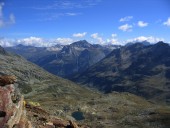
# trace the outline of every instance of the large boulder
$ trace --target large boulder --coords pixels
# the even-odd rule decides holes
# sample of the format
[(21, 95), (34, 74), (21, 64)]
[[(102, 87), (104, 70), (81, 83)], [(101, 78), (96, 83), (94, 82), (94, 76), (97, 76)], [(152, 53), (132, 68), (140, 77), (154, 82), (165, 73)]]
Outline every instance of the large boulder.
[(23, 104), (24, 99), (16, 89), (14, 85), (14, 84), (16, 81), (16, 77), (12, 76), (1, 76), (0, 79), (0, 114), (0, 128), (14, 128), (12, 127), (18, 128), (22, 127), (23, 128), (31, 128), (31, 125), (27, 119), (26, 116)]

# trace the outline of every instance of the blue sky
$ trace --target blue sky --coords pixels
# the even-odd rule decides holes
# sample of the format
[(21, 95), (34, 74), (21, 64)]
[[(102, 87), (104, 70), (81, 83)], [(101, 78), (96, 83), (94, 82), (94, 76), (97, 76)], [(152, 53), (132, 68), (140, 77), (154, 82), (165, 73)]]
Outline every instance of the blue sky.
[(170, 42), (170, 0), (0, 0), (0, 45), (5, 46), (15, 45), (21, 43), (26, 45), (45, 46), (49, 46), (54, 45), (57, 43), (68, 44), (77, 40), (85, 39), (90, 42), (93, 43), (105, 44), (109, 43), (116, 44), (124, 44), (130, 41), (140, 41), (147, 40), (154, 43), (160, 40), (164, 40), (166, 42)]

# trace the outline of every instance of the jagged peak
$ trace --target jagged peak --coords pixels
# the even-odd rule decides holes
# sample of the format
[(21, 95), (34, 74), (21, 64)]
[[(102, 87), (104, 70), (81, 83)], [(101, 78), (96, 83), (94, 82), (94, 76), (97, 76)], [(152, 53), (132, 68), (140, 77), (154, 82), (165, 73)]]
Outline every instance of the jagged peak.
[(168, 44), (162, 41), (160, 41), (155, 44), (156, 45), (163, 45), (170, 46)]
[(169, 44), (162, 41), (157, 42), (159, 43), (154, 44), (154, 47), (159, 48), (168, 48), (169, 46)]
[(142, 44), (146, 46), (151, 45), (151, 43), (146, 40), (144, 41), (138, 42), (140, 41), (136, 42), (129, 42), (124, 46), (128, 46), (136, 44)]
[(145, 47), (147, 45), (145, 45), (141, 43), (136, 43), (129, 45), (125, 45), (125, 46), (121, 48), (125, 49), (123, 48), (133, 50)]
[(92, 46), (93, 45), (89, 43), (85, 40), (81, 40), (76, 42), (75, 42), (70, 45), (73, 46), (86, 48), (88, 48)]

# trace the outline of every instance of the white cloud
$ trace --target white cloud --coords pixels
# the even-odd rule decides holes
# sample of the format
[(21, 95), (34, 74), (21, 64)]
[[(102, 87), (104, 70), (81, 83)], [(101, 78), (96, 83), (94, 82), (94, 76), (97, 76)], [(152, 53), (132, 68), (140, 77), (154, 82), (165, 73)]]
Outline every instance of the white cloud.
[(122, 44), (118, 41), (118, 39), (113, 38), (111, 39), (107, 39), (107, 43), (109, 44), (118, 45)]
[(165, 25), (169, 27), (170, 27), (170, 16), (167, 20), (168, 21), (166, 21), (162, 24)]
[[(20, 39), (16, 39), (0, 38), (0, 45), (4, 47), (14, 46), (20, 44), (27, 46), (44, 47), (48, 47), (53, 46), (57, 44), (67, 45), (72, 43), (76, 41), (75, 40), (71, 38), (63, 38), (49, 39), (45, 39), (38, 37), (32, 37), (34, 36), (26, 38)], [(151, 43), (156, 43), (160, 41), (166, 41), (162, 38), (150, 36), (140, 36), (135, 38), (124, 40), (119, 40), (116, 36), (116, 34), (112, 34), (112, 37), (111, 37), (107, 39), (103, 39), (98, 33), (93, 33), (95, 34), (91, 34), (91, 36), (94, 40), (89, 41), (92, 43), (103, 45), (108, 44), (121, 45), (125, 45), (127, 43), (131, 42), (133, 43), (138, 42), (147, 41)]]
[(4, 5), (5, 5), (2, 1), (2, 3), (0, 3), (0, 18), (4, 16), (3, 15), (2, 10)]
[(47, 41), (46, 43), (44, 39), (37, 37), (28, 37), (30, 38), (26, 38), (17, 40), (17, 44), (22, 44), (28, 46), (34, 46), (39, 47), (44, 46), (48, 46), (48, 45)]
[(49, 39), (45, 39), (38, 37), (32, 37), (34, 36), (26, 38), (21, 39), (17, 39), (13, 40), (15, 39), (0, 38), (0, 45), (4, 47), (8, 47), (13, 46), (20, 44), (27, 46), (43, 47), (48, 47), (53, 46), (57, 44), (67, 45), (73, 43), (74, 41), (73, 39), (69, 38), (65, 38)]
[(114, 34), (110, 35), (114, 38), (117, 37), (117, 34), (112, 33)]
[(59, 19), (61, 17), (69, 17), (67, 16), (71, 17), (81, 15), (82, 13), (67, 12), (66, 13), (64, 12), (57, 12), (59, 13), (53, 12), (48, 12), (44, 13), (44, 12), (37, 15), (40, 16), (36, 19), (32, 20), (33, 21), (42, 21), (40, 22), (45, 21), (51, 21)]
[(129, 39), (125, 42), (129, 43), (127, 42), (138, 42), (147, 41), (151, 43), (156, 43), (160, 41), (164, 41), (164, 39), (163, 38), (159, 38), (151, 36), (146, 37), (144, 36), (140, 36), (132, 39)]
[(41, 6), (31, 7), (31, 8), (39, 10), (44, 10), (59, 9), (72, 9), (83, 8), (87, 8), (95, 6), (100, 2), (102, 1), (100, 0), (81, 0), (81, 2), (77, 1), (65, 0), (56, 0), (51, 4), (43, 6), (39, 7)]
[(59, 38), (55, 39), (55, 41), (56, 44), (61, 44), (65, 45), (70, 44), (74, 42), (74, 40), (70, 38)]
[(0, 38), (0, 46), (7, 47), (13, 46), (15, 41), (15, 40), (3, 38)]
[(82, 33), (75, 33), (74, 32), (73, 37), (80, 37), (80, 38), (85, 36), (87, 33), (88, 32), (84, 32)]
[(10, 24), (14, 24), (15, 22), (15, 16), (12, 14), (10, 14), (9, 18)]
[(3, 15), (2, 8), (3, 10), (4, 3), (2, 3), (4, 2), (0, 3), (0, 27), (3, 27), (4, 26)]
[(98, 33), (93, 33), (95, 34), (91, 34), (91, 37), (94, 39), (96, 39), (98, 44), (104, 44), (105, 42), (102, 37), (100, 37)]
[(95, 34), (91, 34), (91, 37), (95, 39), (98, 38), (98, 33), (93, 33)]
[(8, 20), (7, 20), (4, 18), (3, 13), (3, 6), (5, 5), (2, 1), (0, 4), (0, 28), (3, 27), (10, 25), (15, 23), (15, 16), (12, 14), (11, 13)]
[(127, 16), (122, 18), (118, 21), (122, 22), (129, 21), (134, 17), (132, 16)]
[(138, 26), (140, 27), (144, 27), (148, 26), (148, 23), (142, 21), (138, 21)]
[(130, 32), (131, 30), (132, 32), (132, 25), (126, 24), (121, 26), (120, 25), (119, 29), (125, 32), (126, 31)]
[(121, 45), (121, 42), (116, 38), (117, 36), (117, 34), (113, 33), (112, 35), (111, 33), (111, 38), (109, 38), (106, 40), (107, 44), (120, 45)]
[(22, 44), (28, 46), (43, 47), (48, 47), (53, 46), (57, 44), (60, 44), (65, 45), (69, 44), (73, 42), (73, 39), (69, 38), (63, 38), (49, 39), (45, 39), (38, 37), (28, 37), (30, 38), (26, 38), (17, 40), (17, 44)]

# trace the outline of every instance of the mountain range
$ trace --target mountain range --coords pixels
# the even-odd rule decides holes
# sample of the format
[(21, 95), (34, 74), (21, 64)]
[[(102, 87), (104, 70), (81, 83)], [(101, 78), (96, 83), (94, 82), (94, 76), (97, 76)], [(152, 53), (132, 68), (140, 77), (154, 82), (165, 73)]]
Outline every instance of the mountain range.
[[(151, 103), (141, 97), (128, 93), (121, 92), (123, 93), (116, 92), (112, 92), (108, 94), (104, 94), (100, 92), (93, 90), (89, 88), (85, 88), (70, 81), (53, 75), (49, 73), (43, 69), (34, 64), (33, 64), (22, 57), (18, 55), (9, 53), (5, 51), (1, 46), (0, 49), (0, 75), (14, 75), (17, 77), (18, 81), (16, 85), (21, 89), (21, 92), (24, 96), (26, 101), (36, 105), (37, 104), (48, 112), (53, 116), (56, 116), (64, 119), (75, 120), (81, 124), (86, 124), (87, 127), (97, 128), (102, 127), (102, 128), (125, 127), (129, 128), (134, 127), (146, 127), (155, 128), (156, 125), (162, 128), (168, 128), (170, 120), (170, 112), (169, 107)], [(36, 117), (35, 113), (31, 115), (29, 111), (27, 111), (29, 114), (29, 119), (33, 120), (34, 118), (34, 123), (36, 123), (37, 115)], [(75, 113), (79, 114), (76, 116), (73, 114)], [(47, 124), (43, 124), (45, 128)], [(80, 121), (80, 116), (83, 117)], [(40, 110), (39, 108), (34, 111)], [(108, 55), (109, 57), (112, 53)]]
[(163, 42), (159, 42), (153, 45), (145, 45), (141, 43), (137, 43), (130, 45), (125, 46), (114, 50), (107, 56), (99, 62), (90, 67), (89, 69), (82, 73), (76, 75), (71, 78), (74, 82), (91, 87), (94, 87), (106, 93), (114, 91), (121, 92), (128, 92), (150, 99), (157, 101), (163, 101), (163, 103), (170, 104), (170, 46)]
[(53, 74), (66, 78), (76, 73), (80, 73), (84, 71), (88, 68), (102, 59), (107, 55), (114, 49), (119, 47), (121, 46), (111, 45), (107, 46), (109, 45), (101, 46), (103, 45), (93, 44), (93, 45), (89, 43), (85, 40), (81, 40), (73, 43), (69, 45), (65, 45), (65, 46), (59, 44), (55, 46), (46, 48), (44, 47), (38, 47), (28, 46), (18, 45), (14, 47), (8, 47), (5, 49), (11, 52), (16, 53), (23, 56), (24, 57), (28, 60), (38, 65)]
[(108, 93), (113, 91), (124, 92), (128, 92), (144, 97), (153, 101), (161, 101), (162, 103), (169, 104), (170, 100), (169, 89), (169, 59), (170, 54), (169, 51), (169, 45), (163, 42), (159, 42), (153, 45), (146, 41), (134, 43), (134, 42), (126, 44), (125, 46), (108, 45), (103, 46), (96, 44), (89, 44), (86, 40), (82, 40), (73, 43), (69, 45), (58, 45), (51, 47), (38, 47), (18, 45), (19, 46), (5, 48), (10, 52), (14, 52), (21, 55), (30, 61), (38, 65), (51, 73), (62, 77), (67, 78), (82, 85), (95, 88), (103, 92)]

